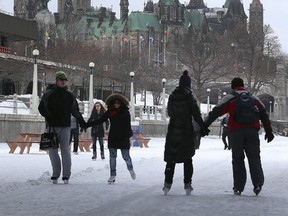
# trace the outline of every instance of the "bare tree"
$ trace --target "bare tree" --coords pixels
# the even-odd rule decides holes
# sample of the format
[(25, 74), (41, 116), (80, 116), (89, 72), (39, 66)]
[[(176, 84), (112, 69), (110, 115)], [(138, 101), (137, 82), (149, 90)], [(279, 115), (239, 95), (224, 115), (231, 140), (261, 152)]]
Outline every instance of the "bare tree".
[(209, 87), (213, 87), (213, 83), (220, 80), (226, 75), (225, 66), (226, 58), (224, 58), (225, 50), (224, 37), (215, 33), (211, 33), (203, 34), (199, 31), (194, 29), (190, 29), (184, 40), (184, 42), (178, 52), (179, 59), (188, 69), (191, 74), (192, 82), (192, 89), (196, 97), (199, 102), (203, 100), (206, 93), (206, 89)]
[(249, 27), (257, 31), (247, 32), (246, 26), (239, 25), (234, 31), (229, 34), (227, 42), (231, 44), (231, 49), (233, 49), (235, 58), (237, 59), (237, 65), (238, 75), (245, 79), (247, 82), (247, 89), (251, 92), (257, 94), (261, 88), (265, 85), (272, 85), (275, 77), (276, 71), (276, 65), (280, 50), (280, 46), (277, 37), (274, 36), (272, 30), (270, 26), (264, 26), (263, 32), (257, 28)]

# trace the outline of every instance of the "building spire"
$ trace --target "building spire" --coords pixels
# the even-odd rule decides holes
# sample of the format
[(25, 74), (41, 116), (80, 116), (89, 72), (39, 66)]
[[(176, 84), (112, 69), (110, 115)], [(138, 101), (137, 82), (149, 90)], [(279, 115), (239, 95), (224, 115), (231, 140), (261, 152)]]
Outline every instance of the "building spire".
[(126, 20), (128, 18), (129, 8), (129, 1), (127, 0), (120, 0), (120, 19), (122, 20)]
[(186, 8), (189, 9), (200, 9), (207, 8), (203, 1), (204, 0), (190, 0), (190, 1)]

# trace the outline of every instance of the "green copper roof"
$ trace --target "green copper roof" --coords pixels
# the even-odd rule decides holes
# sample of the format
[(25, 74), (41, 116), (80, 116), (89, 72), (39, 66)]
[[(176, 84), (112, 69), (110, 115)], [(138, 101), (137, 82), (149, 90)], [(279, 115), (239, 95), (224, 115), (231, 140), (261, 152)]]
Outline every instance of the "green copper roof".
[(129, 31), (147, 31), (148, 28), (153, 28), (154, 32), (161, 32), (162, 30), (156, 15), (155, 14), (139, 12), (133, 12), (129, 15), (128, 20), (128, 27)]
[(164, 5), (169, 6), (170, 6), (175, 4), (173, 0), (164, 0)]
[(201, 29), (202, 27), (202, 25), (205, 20), (205, 18), (203, 14), (202, 14), (197, 10), (185, 10), (184, 13), (185, 20), (184, 23), (184, 28), (188, 29), (192, 24), (193, 29), (194, 28), (197, 29)]

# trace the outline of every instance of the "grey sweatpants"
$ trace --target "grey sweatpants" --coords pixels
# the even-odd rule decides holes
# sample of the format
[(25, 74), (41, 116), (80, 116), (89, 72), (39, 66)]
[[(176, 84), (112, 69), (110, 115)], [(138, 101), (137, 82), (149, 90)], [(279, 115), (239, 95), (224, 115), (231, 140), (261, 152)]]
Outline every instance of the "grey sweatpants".
[[(69, 178), (71, 174), (71, 154), (69, 146), (70, 142), (70, 132), (71, 128), (69, 127), (54, 127), (56, 132), (58, 135), (58, 139), (61, 152), (62, 164), (63, 170), (62, 177), (67, 177)], [(58, 149), (50, 149), (49, 151), (49, 155), (53, 171), (52, 176), (55, 177), (59, 177), (61, 173), (61, 160), (58, 151)]]

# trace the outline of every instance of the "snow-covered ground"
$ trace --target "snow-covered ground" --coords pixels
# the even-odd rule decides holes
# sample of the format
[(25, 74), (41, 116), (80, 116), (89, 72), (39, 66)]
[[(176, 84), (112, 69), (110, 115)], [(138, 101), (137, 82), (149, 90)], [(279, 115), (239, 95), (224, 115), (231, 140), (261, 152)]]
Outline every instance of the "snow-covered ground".
[(286, 216), (288, 212), (288, 138), (277, 136), (272, 143), (267, 144), (261, 134), (261, 150), (262, 161), (265, 177), (265, 183), (259, 197), (255, 197), (249, 174), (245, 190), (240, 197), (232, 194), (232, 181), (231, 152), (223, 149), (223, 145), (219, 137), (211, 136), (201, 139), (201, 145), (194, 158), (194, 169), (193, 184), (194, 190), (190, 196), (186, 196), (183, 187), (183, 164), (177, 165), (172, 188), (168, 195), (164, 196), (162, 191), (165, 163), (163, 162), (164, 138), (152, 138), (149, 144), (150, 148), (143, 148), (135, 147), (131, 148), (131, 154), (137, 176), (136, 181), (132, 180), (119, 151), (117, 163), (118, 173), (115, 185), (108, 185), (109, 169), (108, 150), (105, 148), (106, 160), (91, 160), (92, 152), (82, 152), (78, 155), (72, 155), (72, 174), (69, 185), (60, 184), (54, 185), (50, 182), (51, 166), (47, 153), (39, 152), (37, 144), (32, 144), (31, 154), (8, 154), (8, 146), (4, 143), (0, 143), (0, 168), (1, 172), (0, 179), (0, 215), (23, 215), (28, 216), (41, 215), (98, 216), (113, 216), (117, 215), (126, 216), (165, 216), (192, 216), (224, 216), (228, 215), (239, 216)]

